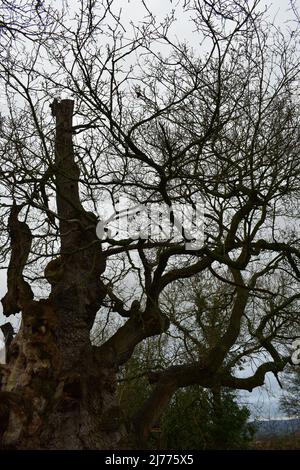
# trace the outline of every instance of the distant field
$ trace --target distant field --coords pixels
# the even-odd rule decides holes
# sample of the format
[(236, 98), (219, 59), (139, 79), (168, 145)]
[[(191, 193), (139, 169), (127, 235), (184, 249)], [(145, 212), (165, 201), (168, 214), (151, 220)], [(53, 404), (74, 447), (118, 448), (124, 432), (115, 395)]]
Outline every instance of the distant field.
[(269, 439), (262, 440), (256, 441), (251, 445), (251, 449), (264, 450), (300, 450), (300, 433), (296, 433), (298, 434), (291, 435), (284, 437), (276, 437)]

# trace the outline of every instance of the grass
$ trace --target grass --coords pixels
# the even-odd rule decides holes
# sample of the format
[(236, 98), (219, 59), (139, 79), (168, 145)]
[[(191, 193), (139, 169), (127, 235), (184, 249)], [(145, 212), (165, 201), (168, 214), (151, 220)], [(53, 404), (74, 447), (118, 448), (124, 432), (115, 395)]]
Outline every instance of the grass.
[(262, 440), (253, 442), (250, 449), (265, 450), (300, 450), (300, 433), (295, 433), (297, 434), (293, 434), (283, 437), (276, 437), (269, 439)]

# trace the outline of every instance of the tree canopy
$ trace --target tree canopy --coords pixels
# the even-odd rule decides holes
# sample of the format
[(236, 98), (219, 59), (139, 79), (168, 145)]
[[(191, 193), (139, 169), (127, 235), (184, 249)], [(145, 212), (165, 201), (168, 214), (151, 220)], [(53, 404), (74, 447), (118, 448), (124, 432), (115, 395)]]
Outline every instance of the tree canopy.
[[(131, 2), (140, 8), (132, 21), (126, 9), (130, 7), (113, 0), (79, 0), (74, 9), (64, 1), (59, 8), (52, 2), (13, 2), (5, 0), (1, 19), (0, 80), (2, 106), (0, 136), (0, 257), (3, 269), (7, 269), (7, 292), (1, 303), (6, 317), (21, 312), (22, 326), (10, 346), (10, 360), (5, 368), (1, 368), (3, 412), (2, 445), (45, 448), (114, 448), (125, 445), (132, 432), (141, 446), (177, 390), (190, 386), (252, 390), (263, 384), (267, 373), (279, 374), (291, 359), (291, 344), (299, 335), (299, 289), (300, 269), (299, 224), (299, 128), (299, 35), (297, 11), (292, 3), (291, 20), (284, 30), (275, 25), (259, 0), (184, 0), (170, 3), (164, 15), (155, 14), (147, 0)], [(174, 351), (165, 351), (164, 363), (146, 373), (151, 384), (150, 393), (133, 416), (124, 416), (114, 403), (119, 369), (130, 359), (136, 347), (150, 337), (172, 335)], [(203, 210), (203, 224), (194, 226), (193, 236), (171, 211), (168, 235), (161, 225), (164, 211), (175, 205), (189, 209), (192, 219), (199, 204)], [(141, 207), (156, 207), (156, 234), (141, 226)], [(123, 231), (104, 230), (109, 204)], [(91, 333), (96, 321), (107, 332), (100, 342), (91, 343)], [(124, 197), (128, 201), (127, 227), (117, 202)], [(245, 376), (237, 372), (249, 363), (253, 371)], [(56, 426), (68, 417), (68, 433)], [(176, 19), (180, 18), (182, 37), (176, 29)], [(30, 413), (22, 402), (25, 396), (30, 404)], [(137, 227), (145, 236), (134, 236)]]

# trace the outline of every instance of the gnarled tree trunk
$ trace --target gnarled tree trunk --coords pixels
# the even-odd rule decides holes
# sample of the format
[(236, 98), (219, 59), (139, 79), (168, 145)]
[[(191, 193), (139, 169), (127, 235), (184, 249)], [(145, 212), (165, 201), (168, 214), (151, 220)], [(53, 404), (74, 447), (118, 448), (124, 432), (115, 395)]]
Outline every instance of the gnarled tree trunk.
[(48, 298), (40, 301), (34, 300), (30, 286), (23, 278), (23, 269), (29, 255), (32, 237), (28, 225), (18, 220), (18, 215), (22, 207), (14, 204), (9, 220), (9, 228), (11, 240), (11, 259), (8, 271), (8, 291), (2, 302), (6, 316), (22, 311), (21, 328), (11, 344), (7, 364), (1, 367), (1, 385), (0, 432), (1, 446), (5, 448), (33, 449), (111, 449), (120, 447), (127, 434), (124, 420), (115, 401), (116, 379), (116, 364), (108, 346), (103, 354), (91, 345), (90, 332), (97, 312), (106, 293), (101, 277), (106, 265), (96, 234), (96, 217), (84, 210), (80, 202), (78, 186), (79, 171), (75, 161), (72, 140), (72, 126), (73, 100), (63, 100), (52, 104), (52, 112), (56, 119), (55, 161), (53, 167), (56, 183), (61, 253), (60, 257), (50, 261), (45, 270), (45, 277), (51, 285), (51, 293)]

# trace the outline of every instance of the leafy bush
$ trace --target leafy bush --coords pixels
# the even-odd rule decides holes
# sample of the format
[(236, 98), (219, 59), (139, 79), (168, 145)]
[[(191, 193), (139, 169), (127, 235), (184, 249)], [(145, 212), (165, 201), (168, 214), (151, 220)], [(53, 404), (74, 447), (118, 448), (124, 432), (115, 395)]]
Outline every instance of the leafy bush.
[(250, 414), (249, 410), (245, 406), (242, 407), (237, 403), (235, 395), (231, 392), (221, 391), (216, 398), (214, 393), (197, 386), (186, 389), (179, 390), (176, 394), (162, 420), (161, 433), (161, 444), (163, 448), (174, 449), (231, 449), (246, 448), (252, 439), (254, 432), (254, 427), (247, 422)]

